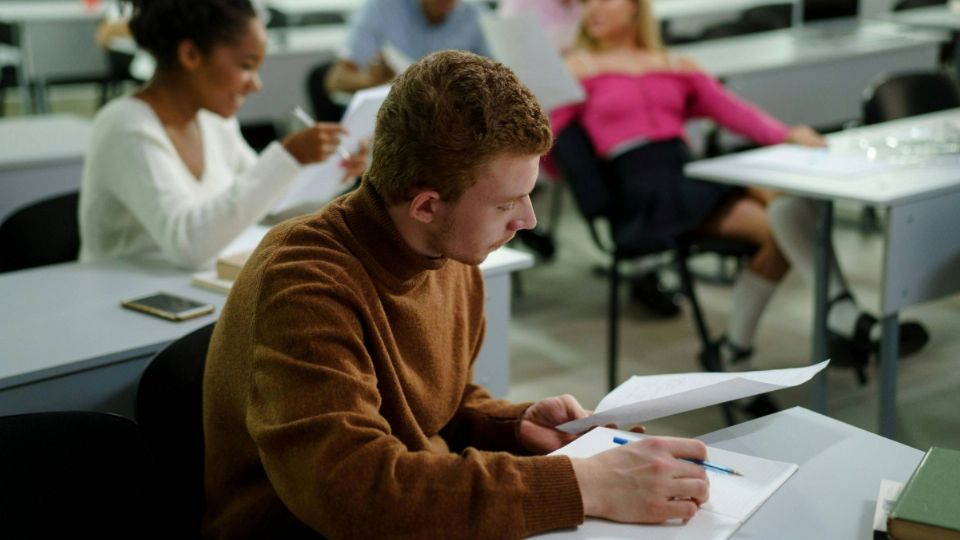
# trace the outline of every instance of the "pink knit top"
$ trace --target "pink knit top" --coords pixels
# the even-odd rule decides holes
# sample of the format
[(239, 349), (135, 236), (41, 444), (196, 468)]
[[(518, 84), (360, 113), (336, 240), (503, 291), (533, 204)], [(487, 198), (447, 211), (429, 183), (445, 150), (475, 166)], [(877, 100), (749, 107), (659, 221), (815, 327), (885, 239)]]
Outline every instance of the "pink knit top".
[(605, 73), (591, 76), (581, 80), (587, 95), (585, 102), (560, 107), (550, 112), (554, 135), (558, 134), (573, 121), (579, 120), (595, 146), (598, 155), (607, 156), (617, 147), (633, 141), (660, 141), (684, 136), (684, 123), (689, 119), (703, 117), (711, 118), (720, 125), (763, 145), (783, 143), (788, 131), (787, 126), (730, 93), (712, 77), (700, 71), (651, 71), (638, 75), (618, 73)]

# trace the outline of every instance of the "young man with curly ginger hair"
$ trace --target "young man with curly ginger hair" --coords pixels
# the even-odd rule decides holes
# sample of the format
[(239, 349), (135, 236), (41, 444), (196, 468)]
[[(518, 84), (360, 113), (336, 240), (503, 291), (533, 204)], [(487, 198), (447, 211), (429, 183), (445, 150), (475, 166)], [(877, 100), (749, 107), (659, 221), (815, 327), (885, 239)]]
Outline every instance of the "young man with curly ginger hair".
[(548, 121), (533, 95), (504, 66), (473, 54), (449, 51), (426, 56), (397, 79), (379, 114), (371, 166), (359, 189), (329, 204), (321, 213), (280, 224), (260, 245), (237, 280), (215, 330), (208, 357), (204, 393), (207, 507), (204, 532), (208, 538), (518, 538), (551, 529), (577, 526), (588, 515), (629, 522), (655, 522), (692, 516), (709, 495), (703, 469), (676, 458), (705, 458), (704, 444), (688, 439), (652, 438), (584, 459), (544, 455), (574, 438), (553, 429), (557, 424), (589, 414), (569, 395), (519, 405), (495, 399), (472, 381), (472, 366), (484, 336), (483, 281), (477, 265), (519, 231), (537, 223), (529, 198), (536, 179), (539, 159), (553, 144)]

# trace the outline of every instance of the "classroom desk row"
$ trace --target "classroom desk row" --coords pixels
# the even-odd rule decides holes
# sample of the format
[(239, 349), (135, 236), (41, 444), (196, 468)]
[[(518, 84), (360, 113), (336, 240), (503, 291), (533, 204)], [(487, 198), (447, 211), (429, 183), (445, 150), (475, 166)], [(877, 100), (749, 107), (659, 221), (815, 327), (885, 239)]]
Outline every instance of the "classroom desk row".
[[(94, 410), (133, 416), (136, 384), (149, 359), (166, 345), (193, 330), (214, 321), (226, 300), (225, 295), (191, 286), (191, 274), (173, 269), (147, 268), (128, 263), (85, 264), (73, 262), (0, 275), (0, 296), (4, 303), (0, 315), (0, 415), (57, 410)], [(533, 265), (531, 255), (508, 248), (500, 248), (480, 266), (485, 278), (487, 330), (475, 370), (475, 379), (499, 397), (507, 392), (509, 381), (509, 336), (511, 289), (510, 273)], [(120, 301), (162, 291), (215, 305), (215, 314), (176, 323), (121, 308)], [(235, 242), (225, 253), (254, 246), (267, 229), (256, 226)]]
[[(960, 221), (956, 220), (960, 205), (960, 108), (850, 130), (828, 136), (830, 153), (821, 150), (812, 155), (794, 155), (786, 145), (755, 150), (692, 163), (685, 170), (692, 177), (738, 185), (758, 186), (813, 199), (817, 206), (817, 254), (812, 364), (827, 358), (827, 303), (828, 256), (832, 249), (832, 213), (834, 201), (848, 201), (886, 209), (881, 284), (880, 314), (883, 333), (880, 351), (879, 433), (892, 438), (896, 436), (896, 386), (899, 312), (904, 308), (960, 292)], [(812, 408), (826, 413), (827, 384), (825, 371), (813, 381)]]

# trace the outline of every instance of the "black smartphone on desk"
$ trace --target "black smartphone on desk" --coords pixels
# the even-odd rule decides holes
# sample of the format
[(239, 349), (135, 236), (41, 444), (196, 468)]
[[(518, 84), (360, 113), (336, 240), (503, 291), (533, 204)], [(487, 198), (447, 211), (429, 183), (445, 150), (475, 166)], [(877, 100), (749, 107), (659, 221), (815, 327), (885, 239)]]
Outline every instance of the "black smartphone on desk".
[(121, 301), (121, 307), (153, 315), (170, 321), (183, 321), (212, 313), (216, 309), (213, 305), (162, 292), (158, 292), (153, 294), (137, 298)]

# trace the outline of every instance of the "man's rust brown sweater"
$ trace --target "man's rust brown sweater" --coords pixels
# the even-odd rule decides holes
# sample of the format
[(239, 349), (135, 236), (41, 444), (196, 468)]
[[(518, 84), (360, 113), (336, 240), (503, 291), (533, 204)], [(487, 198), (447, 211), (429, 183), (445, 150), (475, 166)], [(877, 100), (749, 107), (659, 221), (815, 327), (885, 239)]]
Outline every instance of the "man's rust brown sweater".
[(484, 324), (482, 276), (477, 268), (446, 259), (429, 259), (411, 250), (399, 234), (378, 195), (366, 182), (359, 190), (328, 205), (321, 213), (284, 223), (270, 232), (249, 260), (235, 284), (217, 324), (209, 350), (204, 383), (207, 512), (204, 522), (205, 537), (218, 539), (316, 538), (318, 533), (330, 538), (516, 538), (553, 528), (575, 526), (583, 521), (582, 501), (568, 457), (520, 456), (516, 425), (526, 406), (493, 399), (472, 381), (472, 365), (482, 341)]

